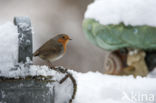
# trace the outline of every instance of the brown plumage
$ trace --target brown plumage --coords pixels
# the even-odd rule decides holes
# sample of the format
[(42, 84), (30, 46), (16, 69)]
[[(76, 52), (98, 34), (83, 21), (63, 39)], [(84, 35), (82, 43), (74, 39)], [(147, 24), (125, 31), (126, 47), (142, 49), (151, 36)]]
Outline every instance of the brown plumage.
[(38, 56), (42, 59), (45, 60), (50, 63), (59, 59), (64, 55), (66, 51), (66, 47), (69, 40), (71, 40), (69, 36), (65, 34), (59, 34), (53, 38), (49, 40), (44, 44), (37, 50), (35, 51), (37, 52), (34, 52), (33, 56)]

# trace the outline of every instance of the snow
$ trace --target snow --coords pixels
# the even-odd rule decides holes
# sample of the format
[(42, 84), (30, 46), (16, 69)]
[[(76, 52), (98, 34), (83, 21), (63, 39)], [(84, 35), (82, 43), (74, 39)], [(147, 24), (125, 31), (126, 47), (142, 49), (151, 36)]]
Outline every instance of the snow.
[[(98, 73), (100, 72), (94, 72), (82, 73), (70, 70), (69, 71), (75, 78), (77, 82), (77, 91), (75, 99), (74, 98), (73, 103), (156, 103), (156, 69), (152, 72), (146, 77), (139, 77), (135, 78), (132, 76), (114, 76)], [(1, 56), (0, 63), (0, 77), (4, 77), (17, 78), (21, 77), (24, 78), (27, 76), (53, 76), (52, 80), (56, 80), (55, 87), (55, 103), (67, 103), (72, 94), (73, 90), (72, 91), (73, 87), (71, 80), (69, 78), (64, 82), (61, 84), (57, 83), (67, 74), (63, 74), (50, 69), (46, 66), (29, 65), (31, 61), (28, 57), (27, 59), (28, 63), (24, 64), (21, 64), (17, 63), (18, 43), (18, 37), (17, 28), (12, 23), (8, 22), (0, 26), (0, 36), (1, 40), (0, 47), (0, 58)], [(54, 84), (47, 84), (47, 87), (49, 87), (53, 88)], [(5, 95), (4, 94), (2, 93), (4, 97)]]
[(30, 65), (23, 64), (19, 64), (19, 66), (15, 67), (17, 68), (11, 69), (10, 70), (6, 72), (6, 70), (2, 70), (0, 74), (0, 77), (4, 77), (15, 78), (20, 78), (18, 77), (25, 78), (27, 76), (54, 76), (53, 79), (54, 80), (58, 79), (57, 80), (58, 82), (60, 78), (61, 79), (64, 75), (65, 74), (62, 74), (51, 69), (48, 68), (50, 67), (48, 67), (44, 65), (45, 66)]
[(114, 76), (98, 73), (100, 72), (95, 72), (81, 73), (73, 72), (77, 80), (78, 87), (76, 97), (74, 101), (74, 103), (155, 103), (156, 101), (156, 78), (145, 77), (143, 78), (141, 77), (133, 78), (133, 76)]
[(10, 22), (7, 22), (7, 23), (0, 25), (0, 37), (1, 41), (0, 42), (0, 59), (1, 57), (0, 62), (0, 72), (8, 72), (11, 67), (12, 69), (17, 62), (18, 45), (18, 35), (16, 26), (12, 25), (14, 24)]
[(151, 73), (147, 76), (151, 78), (156, 78), (156, 68), (151, 72), (149, 72)]
[(85, 14), (85, 18), (90, 18), (94, 19), (98, 21), (102, 24), (104, 25), (113, 24), (118, 24), (122, 22), (126, 25), (132, 25), (134, 26), (139, 25), (143, 25), (156, 26), (156, 5), (156, 1), (154, 0), (95, 0), (94, 2), (89, 5), (87, 10)]
[(25, 23), (20, 23), (17, 25), (21, 26), (19, 27), (23, 29), (23, 31), (28, 31), (32, 29), (30, 25), (31, 24)]
[(70, 79), (68, 78), (66, 81), (61, 84), (58, 83), (56, 87), (55, 85), (55, 102), (53, 103), (68, 103), (73, 93), (73, 85)]
[[(155, 103), (156, 101), (156, 74), (156, 70), (151, 73), (146, 77), (139, 77), (135, 78), (132, 76), (114, 76), (98, 73), (100, 72), (94, 72), (82, 73), (70, 70), (69, 71), (75, 78), (77, 82), (77, 91), (75, 99), (74, 98), (73, 103)], [(15, 70), (12, 70), (7, 73), (0, 73), (0, 76), (15, 77), (15, 78), (28, 76), (32, 75), (33, 76), (39, 75), (46, 76), (53, 76), (52, 80), (59, 81), (55, 83), (55, 103), (67, 103), (72, 94), (73, 90), (72, 91), (73, 86), (71, 81), (69, 78), (64, 82), (61, 84), (57, 83), (67, 74), (64, 74), (60, 73), (48, 68), (47, 66), (40, 66), (32, 65), (28, 66), (28, 67), (23, 64), (20, 64), (20, 67)], [(47, 84), (47, 86), (52, 88), (54, 85), (54, 83), (50, 84)]]

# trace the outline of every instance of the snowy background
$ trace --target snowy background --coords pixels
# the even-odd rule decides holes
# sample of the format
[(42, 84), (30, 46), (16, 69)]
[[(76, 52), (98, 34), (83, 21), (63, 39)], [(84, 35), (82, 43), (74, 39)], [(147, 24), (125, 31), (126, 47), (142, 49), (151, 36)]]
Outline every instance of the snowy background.
[[(133, 76), (117, 76), (105, 75), (98, 72), (94, 72), (82, 73), (71, 70), (70, 71), (76, 79), (78, 85), (77, 90), (76, 98), (74, 99), (73, 103), (156, 103), (156, 70), (152, 72), (146, 77), (141, 77), (133, 78)], [(28, 72), (23, 66), (21, 69), (13, 70), (9, 70), (12, 68), (17, 64), (17, 35), (18, 37), (17, 28), (11, 23), (11, 19), (10, 22), (5, 22), (0, 24), (0, 39), (1, 37), (0, 46), (1, 46), (0, 53), (0, 76), (15, 77), (31, 75), (41, 75), (41, 74), (45, 76), (51, 75), (55, 75), (57, 77), (53, 79), (55, 79), (59, 78), (56, 72), (53, 71), (48, 69), (47, 66), (31, 66)], [(83, 60), (78, 63), (78, 64), (82, 66), (76, 66), (78, 68), (75, 68), (75, 67), (76, 61), (74, 61), (70, 64), (70, 61), (64, 62), (63, 61), (70, 57), (67, 56), (60, 62), (57, 62), (63, 65), (67, 63), (71, 66), (71, 69), (75, 69), (80, 68), (79, 71), (84, 68), (88, 68), (86, 69), (87, 71), (91, 65), (91, 68), (95, 67), (95, 71), (97, 69), (96, 65), (99, 65), (98, 62), (94, 67), (94, 63), (92, 65), (88, 64), (85, 63), (89, 62), (92, 63), (93, 61), (97, 62), (101, 59), (103, 59), (104, 58), (100, 57), (99, 52), (95, 52), (95, 51), (99, 50), (97, 49), (94, 51), (89, 52), (89, 54), (92, 53), (93, 52), (95, 57), (94, 60), (89, 61), (91, 60), (86, 55), (84, 56), (84, 54), (77, 51), (74, 52), (72, 49), (71, 51), (75, 53), (85, 57), (88, 61), (83, 63)], [(70, 94), (71, 91), (66, 92), (65, 89), (60, 89), (58, 86), (58, 90), (60, 90), (55, 94), (60, 96), (61, 97), (56, 100), (57, 102), (58, 103), (62, 103), (61, 101), (57, 101), (58, 100), (62, 100), (67, 98), (64, 97), (69, 95), (63, 95), (66, 93)], [(9, 9), (10, 5), (9, 3), (16, 5), (17, 1), (16, 3), (12, 2), (8, 2), (2, 1), (0, 2), (8, 6)], [(73, 57), (73, 53), (68, 60), (79, 60), (84, 59), (82, 58), (75, 58), (79, 56)], [(37, 37), (41, 39), (43, 37), (46, 42), (46, 38), (51, 37), (51, 35), (47, 36), (43, 35), (41, 37)], [(85, 43), (82, 47), (80, 43), (79, 46), (84, 49), (82, 50), (87, 50), (86, 45)], [(2, 11), (6, 13), (7, 14), (5, 7)], [(20, 8), (16, 7), (12, 10), (17, 10)], [(67, 87), (72, 85), (70, 85), (65, 83)], [(44, 35), (43, 31), (46, 31), (46, 27), (42, 32)], [(51, 32), (47, 30), (47, 34)], [(11, 14), (6, 15), (10, 17)], [(40, 22), (42, 27), (44, 25)], [(40, 26), (41, 25), (36, 25), (36, 27)], [(80, 36), (78, 40), (82, 39), (81, 38)], [(68, 28), (69, 31), (72, 28)], [(74, 42), (72, 45), (68, 45), (70, 46), (74, 45)], [(102, 62), (99, 64), (102, 65)], [(42, 19), (40, 20), (44, 20), (46, 19)], [(75, 41), (75, 43), (77, 42), (79, 41)], [(93, 46), (89, 46), (87, 47), (91, 47)], [(59, 29), (56, 29), (57, 30), (59, 31)], [(40, 44), (42, 44), (41, 41)], [(67, 15), (70, 16), (72, 15)], [(58, 27), (59, 28), (59, 24)]]

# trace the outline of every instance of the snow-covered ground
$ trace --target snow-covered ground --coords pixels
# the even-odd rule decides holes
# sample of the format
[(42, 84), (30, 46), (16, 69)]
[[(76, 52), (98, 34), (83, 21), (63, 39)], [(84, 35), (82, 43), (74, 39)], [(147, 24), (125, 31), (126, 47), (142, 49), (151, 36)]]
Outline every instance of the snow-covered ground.
[(133, 76), (114, 76), (98, 73), (100, 72), (96, 72), (80, 73), (74, 72), (74, 74), (77, 79), (78, 88), (75, 100), (74, 99), (74, 103), (156, 103), (156, 78), (154, 78), (154, 73), (156, 76), (156, 71), (155, 71), (147, 77), (142, 78), (142, 77), (133, 78)]
[(110, 24), (118, 24), (122, 22), (126, 25), (130, 24), (131, 25), (145, 25), (156, 26), (156, 0), (94, 0), (94, 2), (89, 5), (87, 10), (85, 14), (85, 18), (92, 18), (100, 22), (100, 23), (105, 25)]

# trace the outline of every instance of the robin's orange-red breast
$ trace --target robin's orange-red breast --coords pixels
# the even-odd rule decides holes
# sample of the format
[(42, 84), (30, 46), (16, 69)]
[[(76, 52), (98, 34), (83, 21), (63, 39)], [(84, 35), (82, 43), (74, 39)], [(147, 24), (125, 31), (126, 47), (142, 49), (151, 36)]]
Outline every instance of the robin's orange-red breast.
[(64, 55), (66, 51), (66, 47), (69, 40), (71, 40), (71, 39), (68, 35), (64, 34), (60, 34), (56, 35), (56, 36), (49, 40), (38, 49), (33, 55), (34, 56), (38, 56), (42, 59), (46, 61), (51, 64), (53, 62), (59, 59)]

